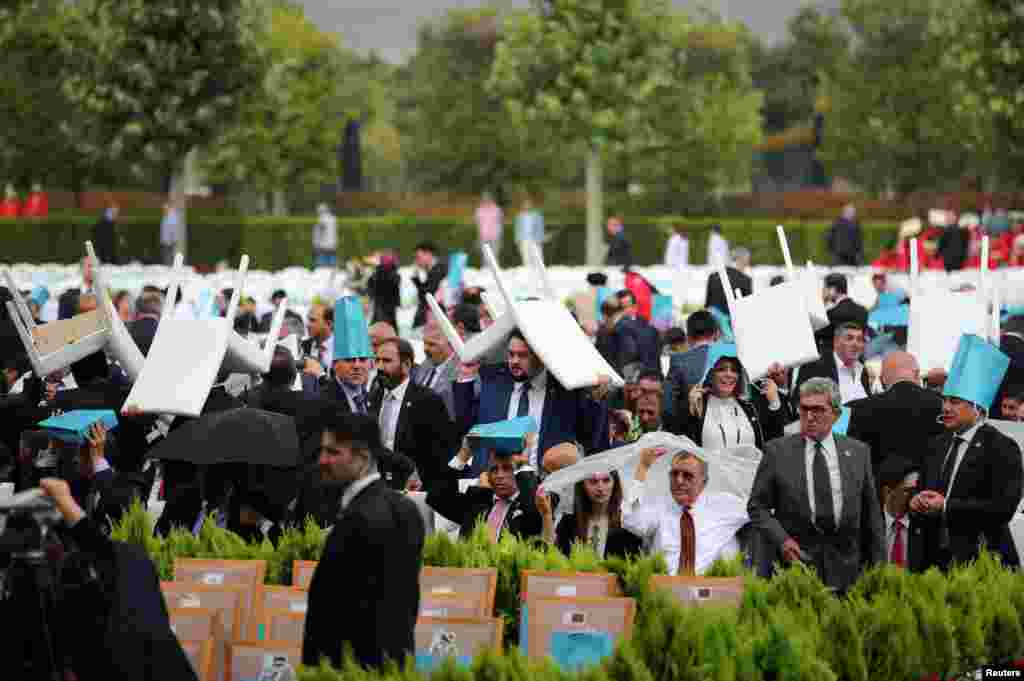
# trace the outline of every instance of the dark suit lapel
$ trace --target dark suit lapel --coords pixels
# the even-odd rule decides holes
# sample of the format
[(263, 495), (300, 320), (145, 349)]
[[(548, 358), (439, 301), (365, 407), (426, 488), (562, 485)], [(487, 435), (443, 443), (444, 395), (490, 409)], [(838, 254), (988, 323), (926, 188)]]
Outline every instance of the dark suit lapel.
[(836, 526), (843, 527), (852, 516), (854, 507), (857, 502), (857, 491), (852, 483), (856, 478), (856, 463), (845, 439), (836, 437), (834, 439), (836, 446), (837, 458), (840, 471), (840, 480), (843, 502), (842, 516)]
[(796, 445), (791, 449), (790, 456), (790, 463), (792, 478), (795, 482), (798, 488), (800, 497), (803, 502), (803, 507), (807, 513), (807, 517), (813, 518), (808, 490), (808, 481), (806, 469), (806, 456), (805, 451), (806, 443), (802, 436), (796, 438)]
[(409, 421), (409, 413), (413, 407), (416, 395), (414, 386), (410, 383), (406, 390), (399, 412), (396, 424), (394, 441), (396, 451), (398, 451), (399, 444), (402, 440), (404, 433)]
[(498, 397), (497, 403), (501, 406), (501, 411), (494, 420), (499, 421), (506, 420), (509, 410), (515, 382), (511, 378), (507, 381), (501, 381), (497, 383)]
[(554, 406), (557, 399), (556, 392), (557, 388), (554, 382), (554, 376), (548, 371), (546, 382), (544, 405), (540, 424), (538, 424), (539, 428), (538, 439), (538, 457), (543, 457), (542, 444), (544, 440), (546, 425), (552, 423)]

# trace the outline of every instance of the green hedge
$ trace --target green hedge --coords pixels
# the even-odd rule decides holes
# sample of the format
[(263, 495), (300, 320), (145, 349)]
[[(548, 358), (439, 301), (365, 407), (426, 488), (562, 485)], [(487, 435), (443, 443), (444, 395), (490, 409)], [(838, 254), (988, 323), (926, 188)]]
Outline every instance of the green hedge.
[[(468, 671), (448, 666), (432, 673), (432, 681), (534, 681), (540, 679), (584, 681), (768, 680), (811, 681), (916, 681), (934, 673), (946, 678), (994, 662), (1006, 663), (1024, 658), (1024, 573), (1004, 569), (988, 552), (977, 561), (944, 574), (934, 570), (915, 576), (887, 564), (868, 570), (844, 599), (834, 598), (811, 570), (797, 564), (769, 581), (745, 574), (739, 562), (715, 564), (714, 576), (745, 575), (746, 587), (741, 607), (682, 608), (666, 595), (648, 588), (651, 575), (665, 572), (662, 558), (600, 561), (590, 550), (579, 546), (569, 559), (554, 549), (506, 538), (492, 545), (481, 526), (470, 540), (454, 542), (444, 535), (429, 536), (424, 551), (424, 564), (448, 567), (497, 567), (496, 613), (505, 618), (508, 654), (482, 654)], [(632, 635), (601, 666), (574, 674), (558, 671), (547, 661), (527, 661), (515, 651), (519, 611), (519, 576), (522, 569), (537, 569), (610, 572), (618, 575), (624, 594), (637, 599), (638, 607)], [(197, 538), (180, 529), (165, 539), (154, 538), (148, 517), (137, 504), (114, 529), (113, 537), (145, 546), (164, 580), (170, 578), (175, 557), (268, 560), (267, 582), (290, 583), (291, 561), (318, 559), (326, 533), (310, 524), (304, 529), (287, 531), (276, 549), (267, 542), (252, 545), (208, 522)], [(425, 678), (410, 668), (368, 672), (350, 666), (342, 670), (302, 669), (302, 681), (418, 681)]]
[[(291, 266), (309, 266), (312, 260), (311, 234), (314, 217), (277, 218), (206, 215), (191, 215), (187, 261), (196, 266), (212, 266), (221, 261), (235, 262), (243, 252), (248, 253), (254, 269), (276, 270)], [(407, 264), (417, 243), (429, 239), (445, 250), (464, 250), (471, 255), (471, 265), (480, 263), (476, 246), (476, 227), (468, 222), (398, 217), (339, 218), (339, 258), (343, 260), (386, 248), (397, 250)], [(674, 223), (681, 220), (689, 226), (691, 259), (696, 263), (703, 263), (711, 223), (722, 223), (724, 236), (733, 244), (746, 246), (752, 251), (754, 264), (781, 264), (782, 258), (775, 234), (776, 221), (735, 218), (635, 218), (626, 218), (627, 231), (638, 265), (661, 263), (665, 245)], [(69, 263), (81, 258), (84, 241), (91, 236), (94, 218), (71, 215), (58, 215), (42, 220), (0, 220), (0, 262)], [(157, 216), (125, 216), (118, 224), (119, 254), (147, 263), (159, 262), (159, 220)], [(581, 265), (584, 260), (585, 227), (583, 221), (548, 224), (549, 240), (544, 249), (547, 262), (557, 265)], [(793, 256), (798, 264), (810, 259), (820, 264), (829, 264), (824, 241), (827, 222), (798, 222), (785, 225)], [(896, 237), (897, 225), (893, 223), (868, 223), (863, 227), (868, 262)], [(504, 231), (502, 262), (513, 267), (521, 263), (514, 242), (514, 228), (509, 224)]]

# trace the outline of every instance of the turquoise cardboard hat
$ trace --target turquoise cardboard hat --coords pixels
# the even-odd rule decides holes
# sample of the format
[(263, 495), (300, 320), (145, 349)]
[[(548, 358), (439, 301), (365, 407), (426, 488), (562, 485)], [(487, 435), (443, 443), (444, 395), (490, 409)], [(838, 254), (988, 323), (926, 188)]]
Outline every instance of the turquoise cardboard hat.
[(75, 410), (51, 417), (38, 423), (39, 427), (46, 431), (52, 437), (59, 440), (75, 444), (84, 444), (87, 440), (88, 431), (93, 424), (101, 421), (109, 431), (118, 426), (118, 418), (113, 410)]
[(733, 343), (735, 339), (730, 317), (714, 306), (707, 308), (708, 312), (712, 315), (718, 325), (722, 341), (729, 343)]
[(450, 291), (458, 291), (463, 287), (463, 283), (466, 266), (468, 261), (468, 257), (466, 253), (461, 251), (450, 254), (449, 261), (447, 284)]
[(374, 358), (374, 354), (372, 350), (362, 302), (357, 296), (346, 296), (338, 300), (335, 305), (334, 330), (334, 359)]
[(847, 433), (850, 421), (851, 411), (849, 407), (842, 407), (840, 415), (832, 429), (833, 434), (841, 435), (845, 436)]
[(874, 328), (909, 326), (910, 311), (908, 303), (895, 306), (878, 307), (869, 313), (868, 324)]
[(709, 346), (703, 374), (702, 383), (706, 381), (709, 374), (720, 359), (727, 358), (739, 359), (737, 347), (734, 343), (716, 342)]
[(944, 386), (943, 395), (968, 401), (984, 409), (989, 410), (1010, 363), (1009, 357), (981, 337), (971, 334), (964, 334), (961, 338)]
[(467, 437), (476, 441), (476, 445), (486, 450), (495, 450), (502, 453), (511, 454), (518, 454), (526, 448), (526, 434), (539, 431), (537, 421), (530, 415), (509, 420), (477, 425), (469, 431)]

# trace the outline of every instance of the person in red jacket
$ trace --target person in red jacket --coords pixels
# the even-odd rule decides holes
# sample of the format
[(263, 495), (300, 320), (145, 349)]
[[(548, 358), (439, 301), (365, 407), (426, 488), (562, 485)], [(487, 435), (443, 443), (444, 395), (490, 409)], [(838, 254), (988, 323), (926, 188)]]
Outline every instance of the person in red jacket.
[(32, 190), (25, 203), (23, 216), (30, 217), (47, 217), (49, 210), (48, 197), (47, 193), (43, 192), (41, 187), (38, 183), (33, 185)]
[(6, 188), (5, 198), (0, 204), (0, 217), (11, 218), (17, 218), (21, 213), (21, 202), (13, 186), (8, 184)]

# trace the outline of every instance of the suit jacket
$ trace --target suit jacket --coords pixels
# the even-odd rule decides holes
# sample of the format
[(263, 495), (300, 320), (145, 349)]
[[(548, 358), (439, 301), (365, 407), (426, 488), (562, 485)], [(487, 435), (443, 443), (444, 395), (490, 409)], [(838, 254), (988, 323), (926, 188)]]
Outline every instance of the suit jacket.
[(132, 322), (129, 326), (129, 333), (143, 355), (147, 355), (155, 337), (159, 321), (160, 320), (149, 317), (142, 317)]
[(429, 309), (426, 297), (428, 293), (436, 294), (441, 283), (447, 275), (447, 265), (438, 261), (428, 272), (425, 281), (421, 281), (415, 277), (412, 278), (412, 283), (417, 287), (418, 304), (414, 319), (413, 327), (417, 328), (425, 324), (428, 309)]
[[(1008, 526), (1021, 501), (1022, 489), (1022, 459), (1020, 449), (1014, 441), (990, 425), (982, 425), (977, 431), (963, 456), (946, 499), (945, 511), (940, 515), (925, 515), (914, 518), (923, 525), (925, 536), (925, 567), (938, 566), (945, 569), (953, 562), (965, 563), (977, 557), (981, 542), (985, 541), (989, 549), (998, 553), (1007, 566), (1018, 566), (1019, 560)], [(952, 433), (946, 432), (931, 441), (928, 445), (920, 489), (946, 493), (941, 484), (942, 467), (952, 444)]]
[[(803, 383), (812, 378), (818, 377), (832, 379), (839, 387), (839, 376), (834, 353), (830, 348), (827, 352), (823, 352), (821, 357), (817, 360), (799, 367), (795, 386), (791, 392), (791, 397), (794, 407), (799, 404), (799, 390)], [(861, 383), (867, 396), (872, 396), (871, 380), (868, 372), (865, 367), (861, 375)]]
[[(434, 375), (433, 380), (434, 385), (431, 389), (440, 396), (448, 412), (450, 419), (454, 422), (456, 417), (454, 403), (453, 386), (458, 379), (459, 366), (457, 356), (441, 371), (441, 376)], [(435, 367), (432, 361), (428, 359), (422, 364), (412, 369), (412, 381), (418, 385), (423, 385)]]
[[(566, 442), (580, 442), (588, 454), (604, 450), (609, 440), (607, 410), (604, 404), (593, 401), (584, 389), (566, 390), (549, 371), (547, 378), (547, 388), (538, 438), (538, 451), (541, 455), (552, 446)], [(506, 420), (515, 382), (506, 366), (493, 365), (480, 367), (480, 387), (478, 395), (473, 382), (456, 382), (454, 392), (458, 432), (467, 432), (473, 425)], [(472, 471), (474, 475), (482, 471), (487, 462), (481, 453), (475, 453)]]
[(309, 587), (303, 646), (303, 664), (314, 665), (325, 655), (335, 667), (341, 665), (343, 645), (351, 645), (356, 662), (369, 667), (380, 667), (389, 659), (401, 663), (414, 649), (414, 630), (420, 599), (419, 575), (426, 529), (419, 511), (413, 502), (376, 481), (360, 492), (338, 516), (328, 538)]
[[(707, 280), (705, 306), (706, 308), (715, 307), (727, 315), (729, 314), (728, 303), (717, 271), (710, 274)], [(750, 277), (733, 267), (727, 265), (726, 270), (731, 290), (740, 289), (745, 297), (753, 293), (752, 281)]]
[(842, 436), (834, 436), (840, 470), (843, 501), (842, 511), (836, 534), (824, 534), (814, 525), (809, 498), (804, 439), (801, 435), (791, 435), (768, 442), (756, 473), (748, 506), (751, 521), (761, 533), (767, 549), (772, 550), (774, 559), (782, 561), (781, 548), (786, 538), (793, 538), (810, 558), (823, 582), (841, 593), (854, 583), (865, 566), (885, 559), (885, 528), (870, 464), (870, 452), (865, 444)]
[[(495, 495), (491, 489), (472, 485), (463, 494), (458, 491), (458, 480), (461, 476), (459, 471), (447, 467), (444, 482), (428, 492), (426, 503), (442, 516), (460, 525), (460, 537), (469, 538), (478, 522), (485, 521), (495, 502)], [(523, 470), (516, 474), (516, 481), (519, 493), (506, 513), (502, 529), (520, 538), (540, 537), (543, 527), (542, 518), (534, 503), (538, 484), (537, 474), (531, 470)]]
[(657, 329), (642, 319), (634, 318), (623, 318), (616, 324), (614, 332), (618, 338), (618, 346), (619, 356), (613, 365), (620, 369), (632, 363), (639, 362), (647, 369), (656, 371), (661, 375), (660, 349), (660, 339)]
[(922, 444), (941, 434), (945, 427), (937, 421), (942, 412), (942, 398), (936, 393), (909, 382), (901, 382), (892, 386), (885, 392), (851, 403), (851, 412), (847, 435), (870, 446), (873, 469), (876, 479), (881, 463), (890, 456), (898, 455), (911, 460), (919, 464), (923, 464)]
[[(405, 456), (412, 460), (426, 489), (437, 483), (454, 452), (453, 427), (444, 404), (440, 397), (430, 389), (415, 384), (410, 380), (406, 388), (396, 425), (394, 445), (394, 452)], [(374, 415), (379, 416), (383, 394), (376, 401), (371, 402), (370, 409)]]
[[(600, 558), (636, 556), (642, 554), (643, 540), (622, 527), (618, 528), (609, 528), (608, 536), (605, 543), (605, 552)], [(582, 541), (577, 536), (577, 522), (575, 513), (568, 513), (560, 519), (555, 531), (556, 536), (555, 544), (566, 556), (570, 556), (573, 544), (578, 541)]]

